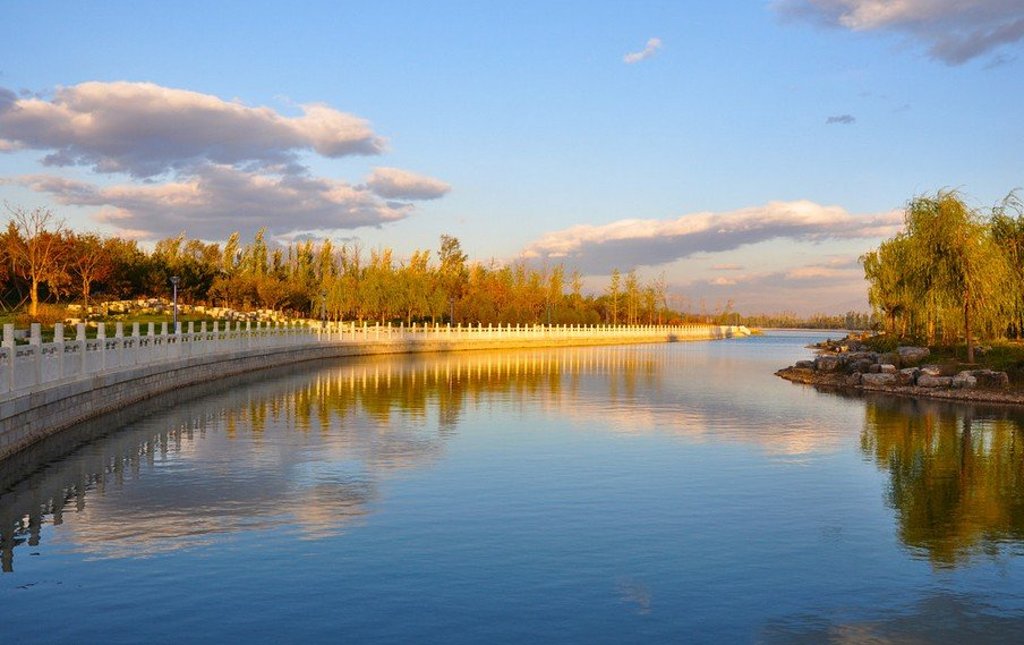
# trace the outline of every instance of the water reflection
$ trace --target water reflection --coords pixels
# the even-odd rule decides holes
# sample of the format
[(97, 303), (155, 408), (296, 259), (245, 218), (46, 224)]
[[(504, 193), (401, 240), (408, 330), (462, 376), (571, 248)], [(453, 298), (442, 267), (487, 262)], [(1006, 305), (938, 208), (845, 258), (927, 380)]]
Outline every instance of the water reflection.
[(979, 554), (997, 556), (1005, 552), (1020, 553), (1024, 530), (1024, 413), (1004, 408), (963, 406), (937, 402), (879, 397), (867, 400), (865, 425), (861, 440), (862, 451), (890, 474), (886, 500), (897, 512), (901, 541), (940, 567), (953, 567)]
[[(39, 544), (44, 523), (63, 527), (51, 539), (69, 543), (74, 550), (104, 557), (150, 554), (205, 544), (215, 535), (259, 528), (288, 527), (307, 539), (334, 534), (372, 512), (380, 481), (396, 471), (429, 464), (440, 458), (468, 410), (551, 414), (566, 418), (571, 427), (629, 433), (662, 433), (697, 440), (711, 439), (752, 443), (773, 454), (796, 455), (834, 448), (835, 436), (821, 430), (813, 409), (777, 398), (770, 406), (734, 393), (744, 377), (731, 358), (709, 362), (706, 354), (666, 346), (624, 347), (379, 358), (279, 369), (173, 393), (83, 426), (5, 463), (0, 483), (0, 552), (4, 571), (12, 571), (14, 548)], [(64, 523), (70, 508), (75, 522)]]
[(906, 611), (890, 613), (886, 617), (858, 620), (836, 621), (834, 616), (801, 616), (767, 625), (758, 640), (764, 643), (797, 643), (818, 644), (875, 643), (988, 644), (1018, 643), (1024, 622), (1017, 612), (1001, 610), (973, 596), (964, 594), (938, 593), (924, 598)]

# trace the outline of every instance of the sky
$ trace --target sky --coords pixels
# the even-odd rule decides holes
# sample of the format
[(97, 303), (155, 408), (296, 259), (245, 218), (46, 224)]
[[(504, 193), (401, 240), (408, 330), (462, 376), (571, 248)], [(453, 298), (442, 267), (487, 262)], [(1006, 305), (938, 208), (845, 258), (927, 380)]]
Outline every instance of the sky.
[(279, 242), (314, 237), (392, 248), (400, 258), (437, 245), (441, 234), (455, 235), (474, 261), (517, 261), (579, 268), (593, 292), (603, 289), (613, 268), (665, 280), (677, 306), (713, 312), (730, 304), (741, 312), (837, 313), (868, 308), (859, 257), (899, 230), (906, 202), (918, 195), (954, 188), (984, 211), (1024, 183), (1024, 0), (850, 0), (547, 2), (61, 2), (6, 0), (0, 8), (7, 29), (0, 43), (0, 200), (15, 208), (48, 207), (74, 229), (135, 238), (144, 244), (180, 233), (215, 242), (238, 230), (247, 239), (260, 227)]

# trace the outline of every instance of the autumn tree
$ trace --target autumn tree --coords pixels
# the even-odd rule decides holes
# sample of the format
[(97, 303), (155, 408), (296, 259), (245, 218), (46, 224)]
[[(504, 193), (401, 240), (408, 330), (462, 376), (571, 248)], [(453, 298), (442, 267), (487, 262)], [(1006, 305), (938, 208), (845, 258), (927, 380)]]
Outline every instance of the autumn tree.
[(7, 252), (15, 272), (23, 277), (29, 284), (30, 316), (34, 317), (38, 315), (39, 286), (45, 283), (53, 288), (66, 278), (68, 247), (64, 239), (66, 228), (63, 220), (59, 220), (49, 209), (40, 207), (30, 211), (4, 204), (10, 215), (14, 235), (7, 234)]

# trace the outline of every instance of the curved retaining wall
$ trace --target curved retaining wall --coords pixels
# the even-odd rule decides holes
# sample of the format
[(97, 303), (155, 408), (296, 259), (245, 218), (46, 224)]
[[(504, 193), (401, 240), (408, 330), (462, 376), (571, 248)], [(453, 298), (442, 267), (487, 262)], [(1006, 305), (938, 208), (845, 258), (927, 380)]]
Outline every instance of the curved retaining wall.
[(0, 403), (0, 461), (43, 439), (75, 425), (164, 392), (212, 381), (225, 377), (292, 363), (342, 357), (402, 353), (422, 353), (478, 350), (609, 345), (722, 339), (750, 334), (744, 327), (708, 327), (705, 334), (688, 333), (678, 336), (670, 332), (657, 335), (616, 337), (612, 336), (559, 338), (545, 337), (502, 339), (485, 338), (461, 339), (403, 337), (358, 341), (314, 341), (301, 345), (240, 350), (96, 372), (68, 381), (37, 387), (23, 393), (12, 393)]

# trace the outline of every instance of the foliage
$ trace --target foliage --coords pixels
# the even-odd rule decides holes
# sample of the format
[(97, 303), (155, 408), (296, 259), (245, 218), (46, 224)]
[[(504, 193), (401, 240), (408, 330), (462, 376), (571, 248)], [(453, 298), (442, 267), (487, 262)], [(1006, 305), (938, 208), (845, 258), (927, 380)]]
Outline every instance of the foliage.
[(930, 346), (939, 343), (949, 346), (964, 338), (968, 363), (973, 361), (975, 335), (985, 338), (999, 337), (1015, 324), (1019, 334), (1022, 317), (1021, 287), (1024, 281), (1020, 266), (1021, 252), (1024, 248), (1024, 224), (1021, 220), (1019, 204), (1012, 195), (986, 219), (978, 210), (970, 208), (956, 191), (940, 191), (933, 196), (921, 196), (911, 200), (905, 211), (905, 230), (861, 258), (869, 288), (869, 302), (880, 317), (885, 331), (899, 337), (923, 337)]
[(567, 285), (565, 266), (535, 267), (521, 260), (507, 264), (471, 262), (456, 237), (442, 235), (435, 263), (429, 250), (415, 250), (407, 260), (397, 260), (390, 248), (365, 251), (357, 242), (337, 246), (328, 239), (318, 243), (308, 240), (281, 246), (268, 242), (262, 229), (246, 245), (235, 232), (222, 245), (186, 238), (184, 234), (158, 241), (148, 253), (131, 240), (69, 231), (48, 210), (26, 211), (8, 207), (12, 219), (0, 237), (0, 300), (6, 308), (16, 308), (29, 300), (37, 310), (42, 304), (77, 300), (85, 304), (99, 298), (128, 299), (171, 296), (171, 277), (178, 277), (180, 302), (242, 309), (263, 308), (285, 310), (304, 317), (387, 322), (519, 323), (584, 324), (619, 322), (646, 324), (682, 319), (678, 313), (667, 311), (664, 279), (646, 283), (633, 270), (626, 274), (625, 292), (596, 297), (582, 294), (582, 274), (573, 270)]

